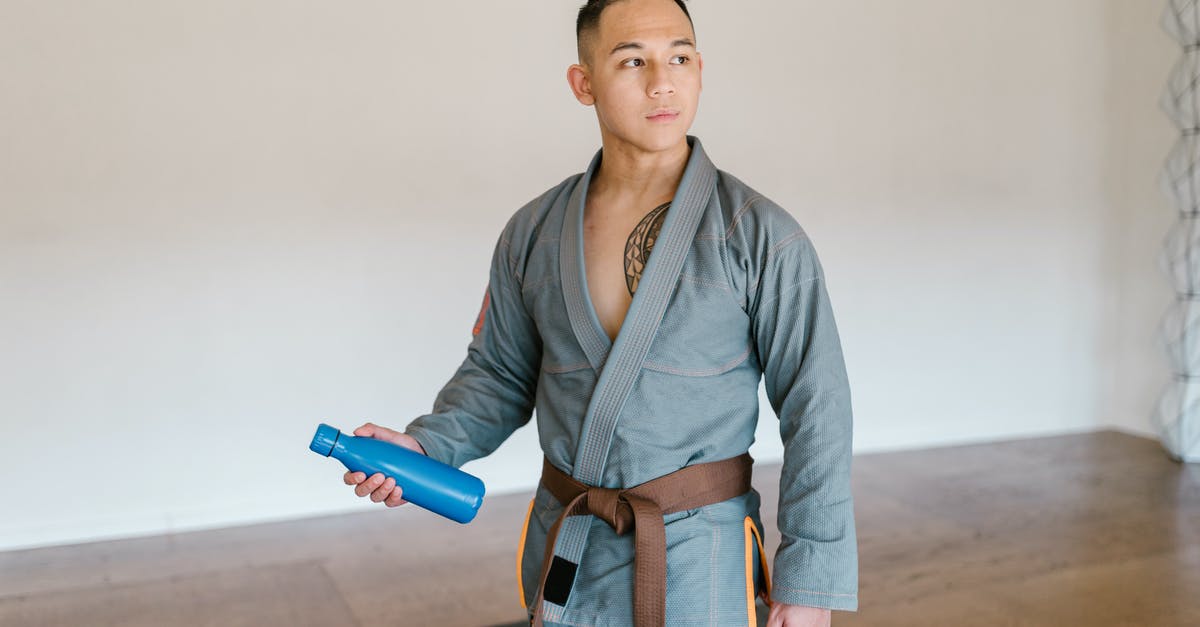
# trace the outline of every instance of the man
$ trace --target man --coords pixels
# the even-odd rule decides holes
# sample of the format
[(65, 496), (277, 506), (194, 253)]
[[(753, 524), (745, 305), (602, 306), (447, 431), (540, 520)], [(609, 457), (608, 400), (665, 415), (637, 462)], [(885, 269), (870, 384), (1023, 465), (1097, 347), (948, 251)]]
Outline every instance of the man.
[[(832, 609), (857, 610), (857, 553), (850, 480), (852, 420), (849, 387), (823, 271), (811, 241), (790, 214), (710, 162), (699, 140), (687, 135), (699, 102), (702, 62), (684, 0), (591, 0), (580, 11), (577, 26), (579, 58), (566, 77), (577, 100), (596, 109), (603, 146), (584, 173), (571, 176), (515, 212), (494, 250), (488, 286), (466, 359), (435, 401), (433, 413), (419, 417), (400, 433), (368, 423), (354, 434), (390, 440), (456, 466), (491, 453), (537, 409), (539, 437), (546, 459), (519, 550), (519, 586), (535, 625), (755, 624), (755, 595), (769, 596), (771, 627), (829, 626)], [(757, 387), (763, 377), (785, 446), (778, 523), (782, 539), (769, 577), (761, 547), (758, 493), (749, 488), (749, 456), (758, 416)], [(394, 507), (404, 501), (391, 478), (346, 473), (357, 494)]]

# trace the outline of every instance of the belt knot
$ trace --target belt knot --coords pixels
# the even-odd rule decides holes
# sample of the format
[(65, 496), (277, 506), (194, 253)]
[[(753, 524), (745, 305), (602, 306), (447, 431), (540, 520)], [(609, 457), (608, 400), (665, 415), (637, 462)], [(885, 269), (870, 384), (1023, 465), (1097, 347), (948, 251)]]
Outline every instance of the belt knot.
[(592, 486), (587, 489), (585, 498), (587, 503), (587, 509), (589, 513), (605, 522), (614, 530), (617, 535), (623, 535), (630, 531), (634, 523), (634, 516), (629, 497), (624, 489), (596, 487)]

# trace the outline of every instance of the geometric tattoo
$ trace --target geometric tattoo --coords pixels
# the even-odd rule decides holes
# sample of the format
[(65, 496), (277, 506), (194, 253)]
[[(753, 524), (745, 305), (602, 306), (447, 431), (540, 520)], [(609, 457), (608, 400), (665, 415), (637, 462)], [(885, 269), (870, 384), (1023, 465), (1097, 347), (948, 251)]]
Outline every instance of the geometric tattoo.
[(649, 212), (634, 229), (627, 240), (624, 257), (624, 264), (627, 287), (631, 297), (635, 293), (641, 278), (644, 269), (662, 228), (670, 201)]

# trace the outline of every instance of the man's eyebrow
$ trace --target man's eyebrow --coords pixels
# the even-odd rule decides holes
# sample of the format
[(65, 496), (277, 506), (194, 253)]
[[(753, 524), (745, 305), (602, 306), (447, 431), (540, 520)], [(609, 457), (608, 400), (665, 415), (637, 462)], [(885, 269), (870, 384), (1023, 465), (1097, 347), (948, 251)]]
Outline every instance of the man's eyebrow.
[[(624, 42), (620, 43), (610, 52), (610, 56), (622, 50), (629, 49), (643, 50), (645, 46), (639, 42), (634, 41), (632, 42)], [(687, 38), (683, 38), (673, 41), (670, 47), (689, 46), (695, 48), (694, 42)]]

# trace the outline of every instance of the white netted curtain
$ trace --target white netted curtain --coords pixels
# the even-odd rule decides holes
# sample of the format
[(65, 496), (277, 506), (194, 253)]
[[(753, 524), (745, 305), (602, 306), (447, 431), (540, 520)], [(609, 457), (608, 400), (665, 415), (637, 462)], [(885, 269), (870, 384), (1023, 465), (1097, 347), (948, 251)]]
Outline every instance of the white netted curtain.
[(1177, 298), (1162, 320), (1162, 338), (1174, 375), (1161, 397), (1153, 417), (1163, 445), (1174, 459), (1190, 462), (1200, 462), (1200, 171), (1200, 93), (1200, 15), (1196, 0), (1169, 0), (1162, 21), (1163, 28), (1182, 46), (1182, 55), (1169, 75), (1167, 87), (1159, 104), (1179, 130), (1180, 136), (1168, 157), (1162, 179), (1163, 187), (1178, 209), (1177, 220), (1166, 237), (1159, 264), (1174, 286)]

